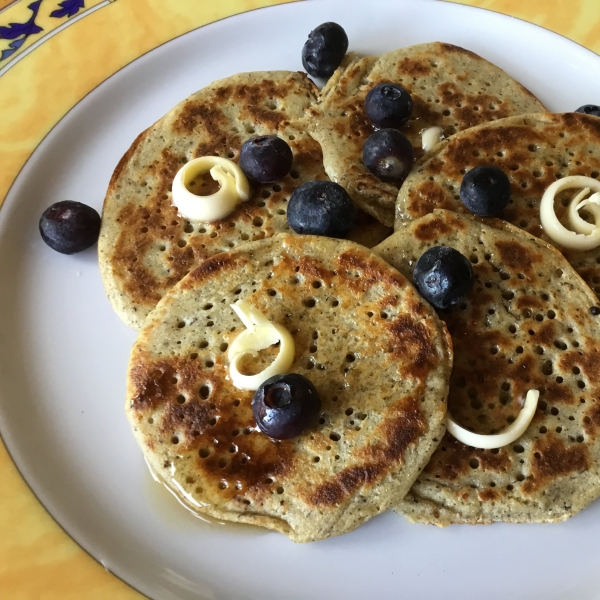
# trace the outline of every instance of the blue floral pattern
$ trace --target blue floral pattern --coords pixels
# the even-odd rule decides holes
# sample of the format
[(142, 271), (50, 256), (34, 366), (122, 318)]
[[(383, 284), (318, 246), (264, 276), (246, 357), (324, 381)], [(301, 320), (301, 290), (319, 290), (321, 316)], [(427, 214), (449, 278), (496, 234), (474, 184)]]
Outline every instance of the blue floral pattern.
[(0, 61), (7, 59), (19, 49), (29, 36), (42, 32), (44, 30), (35, 23), (40, 7), (42, 0), (38, 0), (28, 5), (28, 7), (32, 12), (31, 16), (25, 23), (11, 23), (6, 27), (0, 26), (0, 39), (13, 40), (9, 45), (9, 48), (2, 51), (0, 55)]
[[(9, 23), (8, 26), (0, 26), (0, 40), (11, 40), (7, 47), (0, 52), (0, 63), (8, 59), (20, 49), (29, 37), (40, 33), (45, 30), (35, 23), (40, 11), (40, 7), (44, 0), (37, 0), (27, 5), (31, 11), (31, 15), (27, 21), (19, 23)], [(85, 0), (64, 0), (60, 2), (54, 0), (56, 9), (50, 12), (50, 17), (57, 19), (71, 18), (85, 8)], [(49, 0), (45, 0), (46, 5), (49, 4)]]
[(56, 18), (71, 17), (84, 8), (84, 0), (65, 0), (59, 4), (60, 8), (50, 13), (50, 16)]

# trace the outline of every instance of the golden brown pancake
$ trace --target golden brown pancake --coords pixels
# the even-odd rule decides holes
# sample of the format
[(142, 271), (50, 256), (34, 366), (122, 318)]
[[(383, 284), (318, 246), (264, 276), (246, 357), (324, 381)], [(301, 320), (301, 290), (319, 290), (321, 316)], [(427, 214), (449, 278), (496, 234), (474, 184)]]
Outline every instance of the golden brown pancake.
[[(452, 359), (449, 337), (442, 322), (401, 274), (367, 249), (352, 242), (318, 237), (281, 234), (210, 257), (168, 292), (148, 318), (133, 349), (128, 374), (126, 412), (152, 470), (198, 512), (225, 520), (254, 524), (282, 532), (298, 543), (344, 534), (400, 501), (427, 461), (444, 432), (447, 388)], [(295, 439), (275, 442), (257, 430), (251, 409), (252, 392), (235, 389), (228, 375), (227, 347), (244, 328), (229, 305), (241, 298), (290, 331), (295, 341), (295, 359), (289, 371), (309, 377), (322, 399), (322, 410), (315, 424)]]
[[(511, 202), (501, 215), (504, 219), (530, 233), (553, 243), (543, 232), (540, 222), (539, 209), (542, 196), (546, 188), (560, 178), (572, 175), (582, 175), (596, 178), (600, 177), (600, 118), (577, 113), (553, 114), (545, 113), (508, 118), (464, 131), (439, 144), (417, 164), (403, 185), (397, 199), (395, 228), (399, 229), (412, 220), (439, 208), (470, 214), (459, 199), (459, 191), (464, 173), (478, 165), (493, 165), (503, 170), (508, 176), (511, 183)], [(562, 251), (566, 258), (596, 293), (600, 293), (600, 248), (585, 252)], [(566, 205), (576, 190), (567, 190), (558, 196), (555, 209), (560, 220), (566, 224)]]
[(600, 381), (600, 315), (590, 309), (597, 301), (593, 293), (555, 248), (501, 220), (491, 219), (481, 222), (453, 212), (439, 210), (409, 223), (373, 250), (409, 278), (420, 255), (431, 246), (444, 245), (455, 248), (471, 260), (476, 279), (473, 289), (460, 304), (439, 313), (451, 333), (454, 349), (454, 361), (447, 408), (459, 424), (481, 434), (498, 433), (518, 416), (528, 390), (539, 389), (540, 398), (534, 418), (523, 436), (508, 446), (493, 450), (473, 449), (446, 434), (429, 463), (397, 510), (411, 520), (444, 526), (452, 523), (547, 522), (564, 520), (581, 510), (600, 494), (600, 400), (597, 392)]
[[(100, 266), (107, 294), (115, 310), (127, 324), (138, 329), (165, 292), (201, 261), (216, 253), (228, 250), (241, 242), (261, 239), (289, 229), (286, 216), (287, 202), (297, 186), (307, 181), (327, 178), (322, 165), (322, 154), (319, 144), (290, 121), (303, 115), (306, 108), (314, 101), (316, 88), (304, 74), (278, 71), (240, 74), (214, 83), (186, 99), (136, 139), (113, 173), (104, 204), (99, 248)], [(170, 189), (174, 176), (184, 163), (199, 156), (217, 155), (237, 161), (242, 143), (251, 136), (277, 134), (290, 145), (295, 158), (289, 175), (272, 185), (253, 185), (252, 196), (225, 219), (211, 224), (193, 223), (179, 216), (172, 202)], [(350, 237), (374, 245), (391, 233), (364, 214), (359, 217), (360, 226), (350, 233)]]
[(403, 48), (377, 57), (360, 58), (353, 54), (348, 55), (320, 94), (317, 106), (309, 111), (310, 116), (305, 125), (323, 148), (325, 169), (329, 177), (345, 187), (358, 206), (388, 226), (393, 224), (395, 202), (399, 187), (383, 182), (369, 172), (362, 162), (362, 146), (375, 129), (364, 111), (364, 99), (371, 88), (382, 82), (399, 83), (410, 91), (414, 106), (412, 118), (401, 130), (411, 141), (418, 157), (422, 155), (421, 144), (421, 131), (432, 126), (439, 126), (446, 137), (468, 128), (493, 120), (519, 114), (544, 111), (544, 106), (527, 90), (504, 71), (472, 52), (450, 44), (435, 42)]

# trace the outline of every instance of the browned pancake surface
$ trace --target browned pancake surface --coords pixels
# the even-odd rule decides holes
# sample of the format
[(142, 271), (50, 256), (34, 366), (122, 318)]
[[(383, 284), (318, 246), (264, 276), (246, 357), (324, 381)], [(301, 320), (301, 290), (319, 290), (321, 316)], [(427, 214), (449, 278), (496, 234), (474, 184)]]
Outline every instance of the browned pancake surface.
[(432, 126), (439, 126), (447, 137), (467, 128), (489, 121), (513, 115), (545, 110), (542, 104), (528, 91), (505, 72), (474, 53), (450, 44), (436, 42), (403, 48), (377, 57), (359, 58), (350, 54), (322, 91), (306, 125), (323, 148), (326, 171), (331, 179), (343, 185), (360, 207), (388, 225), (393, 223), (393, 209), (398, 191), (396, 186), (382, 182), (365, 168), (362, 162), (362, 146), (375, 129), (364, 111), (364, 99), (371, 88), (382, 82), (399, 83), (410, 92), (414, 106), (412, 118), (402, 129), (415, 148), (417, 158), (421, 155), (421, 131)]
[[(127, 414), (152, 469), (201, 513), (229, 520), (260, 525), (281, 531), (296, 541), (309, 541), (348, 532), (369, 518), (397, 504), (422, 469), (443, 434), (451, 351), (445, 327), (405, 278), (374, 254), (354, 243), (323, 238), (282, 234), (214, 256), (195, 269), (166, 295), (148, 319), (132, 351), (128, 380)], [(251, 409), (252, 392), (236, 390), (228, 376), (227, 347), (244, 328), (229, 305), (239, 299), (245, 299), (273, 321), (285, 326), (293, 335), (296, 355), (290, 371), (309, 377), (322, 399), (322, 412), (312, 427), (296, 439), (274, 442), (256, 429)]]
[[(286, 214), (288, 201), (296, 187), (308, 181), (326, 179), (320, 145), (293, 123), (315, 99), (316, 88), (304, 74), (279, 71), (240, 74), (214, 83), (185, 100), (138, 137), (116, 167), (105, 199), (99, 249), (101, 270), (108, 296), (113, 306), (126, 323), (138, 329), (161, 297), (194, 266), (213, 254), (231, 249), (241, 242), (266, 238), (277, 232), (289, 231)], [(237, 161), (242, 142), (257, 135), (278, 135), (290, 145), (294, 158), (291, 173), (279, 181), (268, 185), (253, 185), (251, 198), (223, 220), (210, 224), (192, 223), (178, 215), (177, 210), (172, 204), (171, 187), (175, 174), (187, 161), (201, 156), (214, 155)], [(351, 238), (371, 246), (383, 240), (391, 231), (360, 211), (357, 227), (349, 234)], [(204, 193), (216, 191), (207, 186)]]
[[(241, 74), (215, 83), (186, 99), (136, 139), (115, 170), (105, 200), (99, 249), (102, 271), (109, 298), (120, 316), (131, 326), (140, 327), (146, 316), (164, 294), (194, 266), (210, 255), (227, 250), (244, 241), (264, 238), (287, 228), (286, 204), (297, 184), (314, 179), (325, 179), (320, 146), (308, 136), (290, 126), (290, 119), (299, 117), (314, 99), (314, 86), (304, 75), (290, 72), (270, 72)], [(269, 185), (253, 186), (251, 198), (225, 219), (211, 224), (194, 224), (179, 216), (171, 198), (171, 187), (174, 176), (184, 163), (199, 156), (216, 155), (237, 161), (242, 143), (252, 136), (277, 134), (291, 146), (294, 156), (293, 170), (282, 181)]]
[[(528, 232), (552, 242), (542, 231), (539, 214), (540, 201), (546, 188), (560, 178), (572, 175), (582, 175), (595, 178), (600, 177), (600, 118), (577, 113), (553, 114), (545, 113), (508, 118), (465, 131), (440, 144), (416, 166), (401, 188), (397, 201), (395, 226), (397, 230), (408, 222), (439, 208), (470, 214), (459, 199), (459, 191), (464, 173), (478, 165), (495, 165), (507, 174), (511, 183), (511, 202), (502, 214), (503, 218)], [(564, 251), (566, 258), (596, 293), (600, 292), (600, 248), (586, 252)], [(566, 206), (576, 190), (567, 190), (559, 195), (555, 209), (560, 220), (566, 223)]]
[(440, 210), (412, 222), (374, 249), (409, 278), (416, 262), (426, 249), (441, 244), (456, 248), (471, 260), (476, 279), (472, 292), (454, 308), (439, 313), (448, 326), (454, 345), (454, 361), (447, 408), (460, 425), (482, 434), (498, 433), (514, 421), (521, 409), (528, 389), (540, 390), (540, 399), (534, 419), (524, 435), (514, 443), (496, 450), (472, 449), (446, 434), (429, 463), (398, 510), (411, 519), (434, 524), (545, 521), (563, 520), (582, 509), (600, 493), (599, 465), (600, 455), (600, 400), (597, 393), (600, 382), (600, 318), (589, 311), (596, 302), (594, 295), (554, 247), (500, 220), (487, 220), (485, 224), (455, 213)]

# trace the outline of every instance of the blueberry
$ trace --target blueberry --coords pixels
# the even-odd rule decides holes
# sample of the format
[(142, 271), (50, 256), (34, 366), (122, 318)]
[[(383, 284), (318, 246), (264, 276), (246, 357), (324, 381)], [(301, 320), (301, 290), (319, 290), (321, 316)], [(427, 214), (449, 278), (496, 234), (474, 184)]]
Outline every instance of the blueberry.
[(509, 202), (511, 193), (510, 183), (506, 174), (498, 168), (493, 166), (482, 165), (474, 168), (467, 172), (462, 181), (460, 189), (460, 198), (465, 207), (478, 216), (489, 217), (498, 216)]
[(252, 401), (252, 411), (258, 427), (261, 431), (273, 439), (282, 440), (297, 437), (307, 428), (319, 413), (321, 406), (321, 400), (315, 387), (308, 379), (299, 374), (287, 373), (272, 377), (265, 381), (256, 391)]
[(577, 109), (575, 112), (579, 113), (583, 113), (588, 115), (592, 115), (598, 117), (600, 117), (600, 106), (596, 105), (584, 105)]
[(387, 128), (374, 132), (366, 141), (363, 146), (363, 161), (368, 170), (383, 181), (400, 186), (409, 173), (414, 161), (414, 150), (408, 138), (396, 129)]
[(54, 250), (64, 254), (72, 254), (80, 252), (92, 246), (98, 241), (101, 219), (97, 211), (89, 206), (75, 201), (62, 201), (52, 205), (44, 211), (39, 222), (39, 230), (44, 242)]
[(272, 183), (281, 179), (290, 172), (293, 161), (292, 150), (286, 142), (275, 135), (251, 138), (242, 145), (240, 153), (239, 165), (249, 179), (261, 184)]
[(368, 93), (364, 103), (366, 114), (377, 127), (388, 128), (400, 128), (408, 121), (412, 113), (413, 107), (413, 103), (410, 94), (405, 88), (400, 85), (392, 83), (381, 83), (372, 88)]
[(299, 186), (293, 193), (288, 204), (287, 217), (289, 225), (295, 233), (318, 235), (339, 238), (345, 236), (354, 225), (357, 213), (356, 208), (346, 190), (338, 184), (330, 181), (312, 181)]
[(312, 76), (323, 78), (329, 78), (341, 63), (348, 48), (348, 38), (346, 33), (342, 27), (336, 23), (332, 22), (327, 22), (320, 25), (310, 33), (302, 51), (302, 62), (305, 69)]
[(474, 276), (470, 261), (458, 251), (452, 248), (444, 246), (435, 246), (423, 253), (417, 262), (413, 274), (413, 281), (422, 296), (437, 309), (446, 309), (460, 301), (472, 288)]

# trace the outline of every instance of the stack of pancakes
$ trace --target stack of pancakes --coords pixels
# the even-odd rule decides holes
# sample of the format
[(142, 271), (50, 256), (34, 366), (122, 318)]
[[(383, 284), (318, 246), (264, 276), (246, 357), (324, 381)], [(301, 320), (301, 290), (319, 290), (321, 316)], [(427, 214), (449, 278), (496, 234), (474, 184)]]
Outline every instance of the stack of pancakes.
[[(544, 189), (559, 177), (576, 174), (598, 177), (600, 170), (600, 118), (577, 114), (550, 115), (534, 96), (502, 70), (469, 51), (447, 44), (429, 43), (363, 59), (349, 54), (321, 93), (304, 74), (280, 71), (244, 73), (216, 82), (183, 101), (136, 139), (113, 173), (105, 201), (99, 249), (101, 269), (109, 299), (122, 320), (141, 331), (132, 352), (128, 375), (126, 412), (152, 471), (194, 511), (227, 520), (250, 523), (281, 531), (297, 542), (312, 541), (351, 531), (369, 518), (391, 508), (415, 521), (439, 524), (565, 520), (599, 496), (600, 414), (595, 391), (600, 378), (600, 325), (595, 296), (583, 279), (600, 290), (600, 253), (562, 253), (545, 240), (539, 221), (539, 203)], [(309, 377), (323, 401), (319, 420), (298, 438), (275, 442), (257, 430), (250, 406), (253, 393), (236, 389), (228, 375), (227, 348), (244, 327), (229, 305), (243, 299), (292, 333), (296, 353), (290, 371)], [(178, 169), (192, 158), (213, 154), (237, 161), (242, 143), (255, 135), (278, 135), (290, 145), (295, 159), (290, 174), (276, 184), (253, 186), (251, 198), (225, 219), (211, 224), (193, 223), (178, 215), (171, 198), (171, 183)], [(416, 109), (403, 130), (416, 148), (418, 159), (401, 189), (376, 179), (361, 163), (362, 145), (374, 129), (362, 108), (367, 91), (382, 81), (398, 82), (410, 91)], [(319, 178), (343, 184), (360, 210), (356, 226), (347, 240), (295, 235), (287, 225), (286, 205), (297, 186)], [(456, 307), (437, 313), (411, 285), (412, 270), (423, 251), (440, 244), (456, 248), (471, 261), (475, 275), (474, 289)], [(480, 164), (498, 165), (511, 179), (512, 197), (502, 220), (474, 218), (460, 203), (458, 192), (464, 172)], [(525, 434), (512, 445), (491, 451), (468, 447), (444, 433), (447, 410), (464, 427), (482, 434), (498, 433), (517, 417), (529, 389), (541, 391), (537, 411)], [(420, 132), (433, 125), (441, 128), (446, 138), (427, 153), (420, 150)], [(565, 211), (558, 197), (559, 219)], [(257, 360), (270, 361), (269, 351)]]

